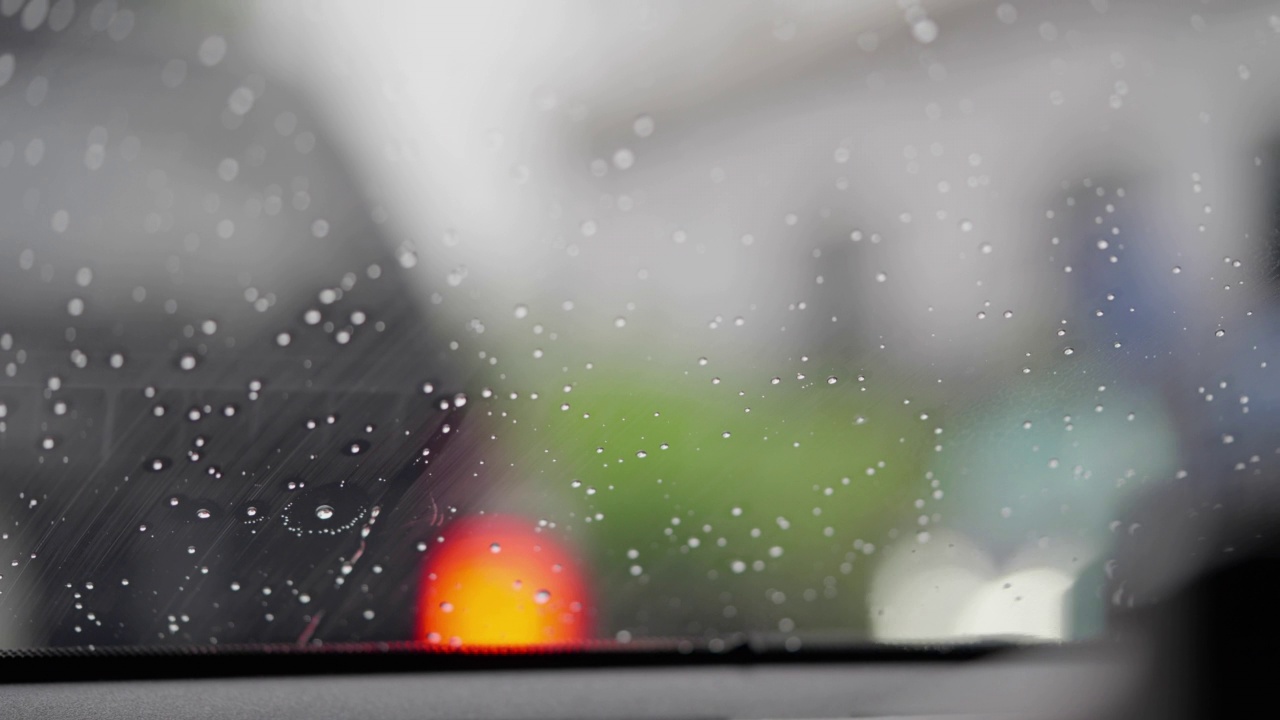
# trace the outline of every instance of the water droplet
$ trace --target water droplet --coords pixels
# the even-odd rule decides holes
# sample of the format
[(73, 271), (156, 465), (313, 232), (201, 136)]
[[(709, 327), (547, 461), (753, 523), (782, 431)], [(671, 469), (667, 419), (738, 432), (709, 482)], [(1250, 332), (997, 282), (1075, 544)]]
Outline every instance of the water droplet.
[(973, 221), (966, 219), (962, 219), (959, 223), (959, 228), (961, 232), (967, 233), (972, 231), (974, 227)]
[(147, 462), (147, 467), (153, 472), (159, 472), (165, 469), (171, 465), (171, 460), (166, 457), (156, 457)]
[(1070, 356), (1074, 354), (1074, 349), (1070, 347), (1068, 347), (1063, 350), (1063, 354), (1067, 356)]
[(493, 542), (489, 548), (491, 553), (496, 554), (501, 553), (501, 547), (499, 543)]
[(199, 519), (209, 519), (211, 516), (211, 512), (207, 509), (201, 508), (197, 510), (196, 515)]
[(827, 384), (832, 385), (836, 384), (838, 382), (838, 378), (834, 376), (831, 376), (827, 378)]
[(937, 38), (939, 31), (937, 24), (931, 19), (925, 17), (918, 20), (912, 24), (911, 29), (912, 35), (915, 40), (923, 44), (928, 44), (933, 42)]
[(276, 337), (276, 342), (279, 347), (286, 347), (292, 342), (292, 338), (289, 332), (280, 332)]
[(646, 138), (652, 135), (655, 129), (655, 122), (653, 118), (646, 113), (637, 117), (633, 123), (633, 130), (636, 135), (641, 138)]
[(184, 371), (191, 371), (197, 366), (198, 362), (196, 356), (190, 353), (186, 353), (179, 357), (178, 366)]
[(315, 508), (315, 516), (321, 520), (328, 520), (334, 516), (334, 508), (328, 505), (321, 505)]
[(446, 601), (447, 602), (441, 602), (439, 605), (440, 610), (445, 613), (451, 613), (455, 607), (452, 604)]
[(990, 255), (993, 251), (993, 246), (989, 243), (982, 243), (979, 247), (980, 252), (985, 255)]
[(198, 56), (202, 64), (209, 66), (213, 66), (219, 63), (225, 56), (227, 49), (227, 45), (226, 41), (222, 36), (214, 35), (204, 39), (199, 48), (198, 52)]
[(551, 594), (548, 590), (543, 589), (537, 591), (535, 594), (534, 599), (537, 604), (546, 604), (550, 600)]
[(1215, 331), (1215, 337), (1222, 338), (1225, 334), (1225, 330), (1220, 328)]
[(626, 170), (632, 167), (635, 161), (635, 155), (629, 148), (620, 148), (613, 154), (613, 162), (614, 166), (621, 170)]
[(636, 452), (636, 457), (642, 459), (647, 457), (647, 452), (643, 450), (640, 450)]
[(882, 283), (886, 281), (887, 277), (886, 273), (882, 272), (878, 272), (874, 275), (876, 282)]
[(528, 316), (529, 310), (527, 305), (519, 304), (515, 306), (513, 313), (516, 319), (523, 319)]
[(620, 316), (614, 319), (614, 326), (617, 328), (622, 328), (626, 326), (627, 322), (626, 318)]
[(370, 444), (367, 440), (361, 439), (354, 439), (345, 444), (342, 450), (344, 454), (351, 456), (360, 455), (369, 450)]
[(1181, 274), (1182, 270), (1183, 269), (1179, 266), (1174, 266), (1172, 269), (1172, 273), (1175, 274)]

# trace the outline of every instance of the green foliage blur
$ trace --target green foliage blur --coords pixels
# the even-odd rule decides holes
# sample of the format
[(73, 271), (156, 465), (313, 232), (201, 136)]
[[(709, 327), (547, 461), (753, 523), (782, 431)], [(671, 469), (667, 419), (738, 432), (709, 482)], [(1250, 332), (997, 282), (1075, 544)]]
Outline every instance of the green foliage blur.
[(777, 380), (747, 372), (713, 381), (711, 372), (678, 372), (635, 361), (579, 373), (569, 392), (524, 402), (495, 423), (518, 475), (530, 481), (494, 494), (503, 509), (547, 519), (578, 544), (595, 582), (601, 635), (608, 637), (623, 629), (635, 636), (719, 636), (745, 631), (869, 633), (866, 597), (877, 546), (921, 491), (922, 455), (932, 449), (933, 424), (921, 421), (900, 399), (881, 395), (850, 376), (830, 382), (826, 373)]

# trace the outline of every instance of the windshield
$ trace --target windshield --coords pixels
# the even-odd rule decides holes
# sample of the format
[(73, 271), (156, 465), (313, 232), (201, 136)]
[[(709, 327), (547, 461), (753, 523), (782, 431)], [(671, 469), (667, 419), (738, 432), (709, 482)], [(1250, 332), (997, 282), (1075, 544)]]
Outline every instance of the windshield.
[[(758, 636), (784, 645), (1089, 639), (1106, 632), (1109, 613), (1136, 600), (1116, 569), (1116, 548), (1148, 533), (1133, 511), (1157, 488), (1185, 488), (1170, 518), (1213, 509), (1223, 478), (1261, 476), (1275, 467), (1280, 396), (1274, 378), (1280, 281), (1280, 6), (1267, 2), (1021, 1), (417, 3), (0, 0), (0, 648), (286, 644), (313, 647), (372, 641), (436, 648), (727, 646)], [(1169, 564), (1192, 563), (1192, 549), (1169, 549)]]

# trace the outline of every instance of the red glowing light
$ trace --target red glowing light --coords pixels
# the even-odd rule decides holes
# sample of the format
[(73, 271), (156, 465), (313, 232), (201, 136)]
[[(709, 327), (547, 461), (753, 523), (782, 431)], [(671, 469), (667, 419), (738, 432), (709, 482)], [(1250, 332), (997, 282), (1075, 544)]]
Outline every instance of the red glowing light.
[(580, 643), (591, 636), (586, 582), (570, 551), (545, 531), (539, 532), (529, 520), (508, 516), (471, 516), (450, 523), (426, 559), (419, 595), (418, 639), (446, 647), (466, 649), (526, 648)]

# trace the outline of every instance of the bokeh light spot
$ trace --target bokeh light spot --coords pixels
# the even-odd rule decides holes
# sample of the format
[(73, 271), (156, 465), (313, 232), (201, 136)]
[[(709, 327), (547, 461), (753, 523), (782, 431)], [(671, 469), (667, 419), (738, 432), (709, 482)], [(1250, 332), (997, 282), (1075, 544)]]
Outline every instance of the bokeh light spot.
[(574, 644), (591, 638), (587, 582), (570, 550), (546, 531), (540, 532), (530, 520), (509, 516), (471, 516), (449, 523), (425, 561), (418, 603), (418, 639), (445, 647), (468, 649), (512, 649)]

